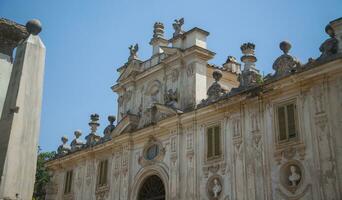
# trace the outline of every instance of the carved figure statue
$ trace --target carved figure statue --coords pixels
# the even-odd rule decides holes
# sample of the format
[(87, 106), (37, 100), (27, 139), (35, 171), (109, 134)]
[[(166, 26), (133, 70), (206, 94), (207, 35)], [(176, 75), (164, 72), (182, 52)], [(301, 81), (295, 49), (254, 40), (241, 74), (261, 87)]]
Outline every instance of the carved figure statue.
[(295, 58), (293, 56), (289, 55), (289, 51), (291, 48), (291, 44), (289, 43), (290, 42), (284, 41), (279, 44), (280, 49), (282, 50), (284, 54), (277, 58), (273, 64), (273, 68), (275, 71), (275, 76), (284, 75), (288, 74), (290, 72), (301, 65), (299, 61)]
[(79, 137), (83, 134), (82, 133), (80, 130), (76, 130), (74, 133), (75, 137), (72, 141), (71, 144), (71, 150), (74, 151), (81, 149), (83, 147), (84, 143)]
[(184, 23), (184, 18), (180, 18), (179, 20), (175, 19), (177, 20), (174, 20), (173, 27), (175, 31), (173, 34), (173, 37), (175, 37), (179, 35), (184, 33), (183, 29), (182, 31), (182, 26)]
[(321, 52), (321, 56), (317, 59), (321, 59), (332, 55), (337, 53), (338, 49), (338, 41), (335, 37), (335, 33), (331, 26), (329, 25), (327, 25), (325, 29), (326, 33), (330, 36), (330, 38), (324, 41), (322, 45), (321, 45), (319, 49)]
[(177, 96), (177, 89), (173, 92), (172, 88), (171, 90), (170, 88), (165, 96), (165, 105), (171, 107), (176, 108), (178, 99)]
[(301, 178), (300, 173), (299, 175), (296, 171), (296, 167), (293, 165), (291, 165), (290, 168), (291, 173), (289, 177), (288, 178), (291, 183), (291, 186), (297, 186), (298, 182)]
[(138, 44), (133, 45), (135, 46), (131, 45), (129, 48), (130, 52), (129, 60), (136, 59), (138, 58), (137, 51), (138, 53), (139, 48)]
[(68, 140), (69, 139), (65, 136), (64, 135), (61, 139), (62, 143), (58, 148), (57, 151), (58, 155), (64, 155), (70, 152), (71, 150), (70, 146), (67, 144)]
[(215, 70), (213, 73), (213, 77), (215, 80), (215, 82), (209, 87), (207, 92), (208, 98), (209, 101), (213, 101), (218, 99), (221, 96), (226, 93), (226, 90), (223, 88), (221, 86), (218, 82), (222, 77), (222, 72), (218, 70)]
[(213, 185), (212, 189), (213, 195), (214, 198), (218, 198), (219, 195), (222, 189), (222, 187), (218, 180), (216, 179), (213, 180)]
[(115, 129), (116, 125), (115, 127), (114, 123), (116, 119), (116, 117), (112, 115), (110, 115), (109, 117), (108, 115), (108, 120), (110, 123), (104, 130), (104, 139), (110, 139), (111, 132)]

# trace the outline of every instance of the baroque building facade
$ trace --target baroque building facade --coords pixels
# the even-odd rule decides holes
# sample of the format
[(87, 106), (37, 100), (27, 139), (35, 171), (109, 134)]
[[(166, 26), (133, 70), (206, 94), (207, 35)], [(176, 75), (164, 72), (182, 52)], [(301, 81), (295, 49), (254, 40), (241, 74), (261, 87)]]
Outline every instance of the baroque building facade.
[(196, 27), (188, 31), (183, 31), (184, 18), (173, 22), (174, 33), (171, 39), (164, 39), (164, 24), (155, 22), (153, 36), (150, 43), (153, 47), (151, 59), (143, 61), (138, 58), (138, 45), (129, 46), (130, 54), (127, 62), (117, 70), (120, 74), (116, 84), (111, 89), (118, 94), (118, 123), (114, 126), (115, 116), (108, 116), (109, 123), (101, 137), (97, 132), (99, 116), (92, 113), (89, 125), (91, 129), (84, 142), (80, 139), (81, 131), (75, 131), (75, 137), (69, 146), (67, 137), (62, 137), (62, 143), (58, 148), (57, 157), (45, 163), (52, 176), (47, 189), (47, 199), (95, 199), (138, 200), (181, 199), (240, 200), (277, 199), (336, 200), (342, 198), (342, 136), (341, 132), (342, 94), (342, 17), (330, 22), (326, 28), (329, 38), (320, 46), (321, 56), (303, 63), (290, 54), (291, 44), (285, 41), (279, 45), (283, 53), (274, 61), (273, 68), (275, 72), (263, 77), (255, 64), (257, 60), (255, 53), (256, 47), (253, 43), (246, 43), (241, 46), (241, 64), (231, 55), (221, 67), (207, 63), (216, 54), (206, 48), (208, 32)]

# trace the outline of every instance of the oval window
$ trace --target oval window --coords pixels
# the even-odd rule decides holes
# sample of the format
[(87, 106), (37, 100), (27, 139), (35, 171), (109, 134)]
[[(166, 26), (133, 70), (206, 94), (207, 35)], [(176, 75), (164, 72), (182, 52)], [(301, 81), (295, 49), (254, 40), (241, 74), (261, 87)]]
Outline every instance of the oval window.
[(156, 144), (151, 145), (148, 149), (147, 149), (145, 157), (147, 160), (152, 160), (158, 155), (159, 151), (159, 146)]

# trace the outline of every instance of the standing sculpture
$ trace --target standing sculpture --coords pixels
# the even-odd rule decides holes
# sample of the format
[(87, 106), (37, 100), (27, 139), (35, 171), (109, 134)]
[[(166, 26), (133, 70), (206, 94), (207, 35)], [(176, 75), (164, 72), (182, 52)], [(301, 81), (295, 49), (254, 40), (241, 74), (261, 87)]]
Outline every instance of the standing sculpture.
[(70, 152), (71, 150), (70, 146), (67, 144), (68, 140), (69, 139), (65, 136), (64, 135), (61, 139), (62, 143), (58, 148), (57, 150), (57, 154), (60, 155), (64, 155)]
[(139, 49), (139, 48), (138, 44), (133, 45), (135, 46), (131, 45), (129, 48), (130, 52), (130, 54), (128, 61), (129, 60), (137, 59), (138, 57), (137, 53)]
[(335, 37), (335, 33), (333, 29), (330, 25), (327, 25), (325, 29), (325, 31), (330, 37), (329, 39), (325, 40), (321, 46), (320, 46), (319, 50), (321, 51), (321, 56), (317, 59), (321, 59), (332, 55), (337, 53), (338, 49), (338, 41)]
[(83, 147), (84, 143), (79, 137), (83, 134), (82, 133), (80, 130), (76, 130), (74, 133), (75, 137), (72, 141), (71, 144), (71, 150), (74, 151), (81, 149)]
[(184, 25), (184, 18), (180, 18), (179, 20), (177, 19), (174, 20), (173, 27), (175, 31), (173, 34), (173, 37), (175, 37), (179, 35), (184, 33), (184, 31), (182, 29), (182, 25)]

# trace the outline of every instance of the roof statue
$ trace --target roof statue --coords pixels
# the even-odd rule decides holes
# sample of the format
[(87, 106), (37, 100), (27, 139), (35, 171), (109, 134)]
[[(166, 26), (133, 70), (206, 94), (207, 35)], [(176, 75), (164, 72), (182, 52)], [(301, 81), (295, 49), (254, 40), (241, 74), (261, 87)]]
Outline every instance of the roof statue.
[(290, 55), (289, 54), (289, 50), (291, 49), (291, 45), (290, 43), (286, 41), (282, 41), (279, 45), (280, 49), (283, 51), (283, 55), (277, 58), (273, 64), (273, 68), (275, 71), (274, 77), (275, 76), (279, 76), (286, 75), (292, 71), (296, 69), (295, 68), (300, 66), (301, 65), (299, 61), (294, 57)]
[(170, 107), (172, 108), (176, 108), (177, 106), (178, 99), (177, 94), (177, 90), (176, 88), (174, 92), (172, 89), (169, 89), (166, 94), (165, 97), (165, 105)]
[(82, 134), (83, 133), (79, 130), (77, 130), (74, 132), (75, 138), (72, 140), (71, 145), (71, 151), (75, 151), (81, 149), (83, 147), (84, 143), (82, 139), (80, 139), (80, 137)]
[(179, 18), (181, 19), (175, 19), (173, 24), (172, 24), (175, 31), (173, 34), (173, 37), (175, 37), (179, 35), (184, 33), (183, 29), (182, 31), (182, 27), (184, 24), (184, 18)]
[(330, 24), (328, 24), (325, 29), (325, 31), (330, 37), (329, 39), (325, 40), (322, 44), (319, 49), (321, 53), (321, 56), (317, 59), (322, 59), (337, 53), (338, 51), (338, 39), (336, 39), (334, 30), (333, 29)]
[(116, 125), (115, 127), (114, 123), (116, 119), (116, 117), (112, 115), (108, 116), (109, 125), (104, 129), (104, 138), (102, 139), (107, 140), (111, 139), (111, 132), (115, 129)]
[(213, 102), (214, 102), (220, 99), (223, 95), (227, 93), (227, 90), (223, 88), (219, 82), (222, 77), (222, 73), (221, 70), (214, 70), (212, 75), (215, 81), (212, 84), (208, 89), (207, 92), (207, 99), (203, 99), (200, 104), (199, 106), (201, 107)]
[(139, 58), (138, 57), (137, 53), (139, 49), (139, 48), (138, 44), (133, 45), (135, 46), (131, 45), (129, 48), (130, 52), (130, 55), (128, 59), (129, 61), (135, 59)]
[(57, 151), (57, 155), (61, 155), (61, 156), (66, 154), (70, 152), (71, 151), (71, 147), (67, 144), (68, 140), (69, 139), (65, 136), (62, 136), (61, 138), (62, 144), (58, 147)]

